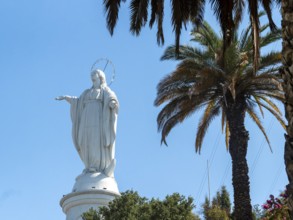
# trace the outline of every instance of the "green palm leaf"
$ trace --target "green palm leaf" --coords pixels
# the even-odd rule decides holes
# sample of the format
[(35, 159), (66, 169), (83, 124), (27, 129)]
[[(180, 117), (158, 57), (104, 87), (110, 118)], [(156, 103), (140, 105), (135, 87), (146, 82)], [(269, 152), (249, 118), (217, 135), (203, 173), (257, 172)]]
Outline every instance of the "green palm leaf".
[(207, 130), (210, 124), (215, 117), (218, 116), (218, 115), (220, 111), (220, 107), (219, 103), (215, 103), (215, 102), (213, 99), (207, 106), (204, 112), (203, 116), (200, 121), (199, 124), (196, 136), (196, 145), (195, 143), (196, 152), (200, 152), (203, 140)]
[(247, 108), (247, 112), (252, 119), (256, 124), (263, 134), (264, 135), (267, 142), (271, 151), (272, 152), (273, 152), (270, 142), (264, 128), (263, 127), (259, 118), (255, 112), (253, 108), (249, 107)]

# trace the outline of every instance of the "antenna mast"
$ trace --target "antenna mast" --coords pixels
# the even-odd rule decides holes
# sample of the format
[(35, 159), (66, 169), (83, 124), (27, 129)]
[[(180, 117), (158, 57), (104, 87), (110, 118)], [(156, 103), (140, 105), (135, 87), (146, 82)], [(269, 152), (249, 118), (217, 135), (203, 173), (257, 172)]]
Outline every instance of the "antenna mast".
[(208, 189), (209, 201), (210, 203), (210, 183), (209, 170), (209, 164), (207, 159), (207, 168), (208, 182)]

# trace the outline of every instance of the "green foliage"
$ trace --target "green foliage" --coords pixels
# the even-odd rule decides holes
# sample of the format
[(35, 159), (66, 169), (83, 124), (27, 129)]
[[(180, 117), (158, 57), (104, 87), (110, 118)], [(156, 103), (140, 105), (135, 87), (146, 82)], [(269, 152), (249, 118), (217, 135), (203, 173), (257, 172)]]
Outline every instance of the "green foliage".
[(225, 186), (222, 186), (220, 194), (220, 205), (221, 209), (225, 210), (225, 213), (226, 211), (227, 215), (229, 215), (231, 210), (231, 205), (229, 192), (227, 190)]
[(264, 212), (259, 205), (254, 205), (253, 208), (253, 220), (260, 220), (261, 218), (264, 214)]
[(219, 206), (213, 206), (207, 213), (207, 215), (206, 220), (229, 220), (229, 217), (225, 211), (226, 210), (222, 210)]
[(127, 191), (123, 193), (122, 192), (121, 197), (120, 197), (112, 201), (109, 205), (109, 207), (104, 207), (100, 209), (99, 214), (100, 214), (107, 220), (117, 219), (126, 220), (135, 220), (139, 218), (145, 219), (144, 217), (150, 211), (148, 207), (145, 207), (145, 203), (147, 202), (147, 199), (143, 197), (140, 197), (137, 192), (131, 191)]
[(205, 201), (202, 205), (204, 218), (207, 220), (229, 220), (230, 213), (231, 209), (231, 205), (230, 198), (228, 191), (227, 191), (225, 186), (222, 186), (221, 190), (219, 190), (213, 198), (211, 204), (207, 197), (206, 196)]
[(209, 215), (209, 210), (211, 209), (210, 205), (210, 201), (209, 201), (208, 197), (205, 197), (205, 201), (202, 205), (202, 213), (205, 219), (207, 219)]
[(97, 211), (92, 208), (90, 208), (90, 210), (82, 215), (81, 218), (82, 216), (82, 220), (100, 220), (100, 216), (99, 218)]
[(140, 197), (138, 193), (134, 191), (130, 190), (122, 193), (120, 197), (115, 199), (111, 202), (110, 202), (108, 207), (104, 207), (100, 208), (98, 212), (91, 209), (82, 216), (83, 220), (146, 220), (199, 220), (199, 217), (192, 213), (192, 209), (195, 208), (193, 201), (191, 197), (186, 198), (180, 194), (176, 193), (166, 197), (164, 200), (154, 199), (149, 200), (144, 197)]

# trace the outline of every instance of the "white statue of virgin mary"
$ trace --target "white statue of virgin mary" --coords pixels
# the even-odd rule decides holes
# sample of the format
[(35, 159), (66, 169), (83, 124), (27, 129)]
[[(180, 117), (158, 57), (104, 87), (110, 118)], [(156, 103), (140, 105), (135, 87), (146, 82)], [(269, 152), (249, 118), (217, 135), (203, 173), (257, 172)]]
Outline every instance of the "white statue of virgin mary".
[(91, 77), (93, 85), (90, 89), (86, 89), (79, 97), (67, 96), (60, 96), (55, 99), (60, 100), (65, 100), (71, 104), (72, 133), (73, 141), (79, 155), (85, 166), (84, 173), (92, 173), (99, 172), (105, 174), (106, 176), (113, 177), (116, 161), (114, 157), (115, 151), (116, 128), (118, 111), (119, 104), (115, 93), (107, 86), (104, 72), (98, 69), (91, 72)]

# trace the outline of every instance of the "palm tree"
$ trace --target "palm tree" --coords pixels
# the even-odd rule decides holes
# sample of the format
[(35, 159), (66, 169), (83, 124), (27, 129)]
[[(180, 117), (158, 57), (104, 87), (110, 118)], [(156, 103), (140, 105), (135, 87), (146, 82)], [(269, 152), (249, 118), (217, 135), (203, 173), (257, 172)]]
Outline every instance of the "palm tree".
[[(249, 134), (245, 127), (244, 122), (247, 113), (264, 135), (269, 144), (269, 141), (256, 110), (256, 106), (263, 116), (265, 108), (285, 127), (280, 111), (271, 99), (283, 101), (284, 97), (281, 86), (281, 81), (278, 73), (280, 66), (281, 56), (279, 52), (271, 52), (261, 57), (257, 72), (254, 72), (253, 63), (253, 41), (250, 34), (252, 30), (250, 26), (243, 32), (238, 40), (236, 33), (223, 54), (223, 46), (224, 42), (220, 36), (205, 22), (202, 27), (193, 30), (191, 41), (199, 43), (201, 47), (179, 46), (180, 54), (176, 54), (176, 46), (169, 46), (162, 56), (161, 60), (179, 60), (180, 62), (174, 71), (161, 80), (157, 88), (156, 106), (166, 103), (157, 118), (158, 128), (162, 136), (162, 142), (166, 144), (166, 138), (173, 127), (203, 107), (205, 108), (197, 129), (195, 145), (196, 151), (200, 153), (204, 137), (209, 126), (215, 117), (221, 115), (222, 127), (226, 134), (226, 144), (232, 159), (232, 178), (234, 190), (234, 196), (235, 216), (237, 220), (245, 219), (252, 219), (252, 210), (250, 202), (250, 189), (246, 156), (248, 144)], [(260, 38), (260, 48), (280, 39), (280, 31), (268, 33)], [(264, 31), (269, 25), (261, 26), (259, 31)]]
[(292, 44), (293, 34), (293, 24), (292, 20), (293, 14), (293, 1), (282, 0), (282, 34), (283, 42), (282, 57), (283, 57), (282, 61), (283, 67), (280, 71), (283, 79), (283, 87), (285, 95), (285, 115), (288, 122), (288, 125), (286, 130), (287, 134), (285, 136), (285, 156), (284, 154), (287, 175), (289, 180), (289, 184), (287, 186), (287, 191), (289, 196), (288, 201), (288, 205), (291, 219), (293, 219), (293, 100), (293, 87), (292, 89), (293, 81), (293, 48)]

